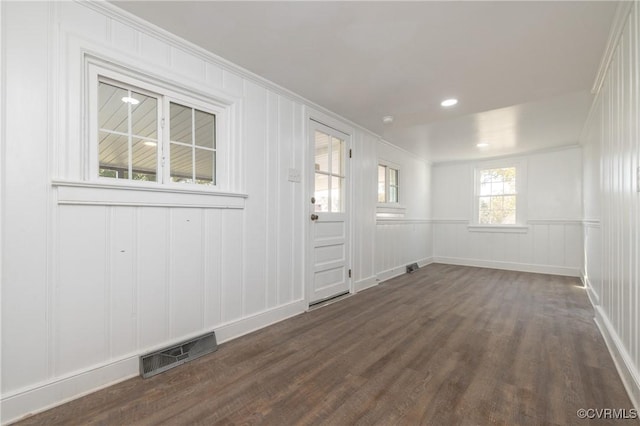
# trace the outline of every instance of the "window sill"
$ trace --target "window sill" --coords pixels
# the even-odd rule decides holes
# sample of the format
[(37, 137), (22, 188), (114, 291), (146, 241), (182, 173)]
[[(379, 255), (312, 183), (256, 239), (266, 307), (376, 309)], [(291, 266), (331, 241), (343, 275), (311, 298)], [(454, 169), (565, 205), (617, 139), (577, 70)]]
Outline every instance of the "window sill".
[(138, 184), (130, 184), (58, 180), (54, 180), (51, 185), (57, 189), (57, 203), (64, 205), (101, 205), (124, 206), (175, 207), (230, 209), (243, 209), (245, 205), (246, 194), (225, 192), (195, 188), (182, 188), (178, 185), (160, 185), (154, 186)]
[(379, 218), (401, 218), (405, 217), (406, 207), (403, 206), (396, 203), (378, 203), (376, 209), (376, 216)]
[(529, 226), (515, 225), (468, 225), (468, 230), (471, 232), (480, 232), (503, 233), (527, 233), (529, 229)]

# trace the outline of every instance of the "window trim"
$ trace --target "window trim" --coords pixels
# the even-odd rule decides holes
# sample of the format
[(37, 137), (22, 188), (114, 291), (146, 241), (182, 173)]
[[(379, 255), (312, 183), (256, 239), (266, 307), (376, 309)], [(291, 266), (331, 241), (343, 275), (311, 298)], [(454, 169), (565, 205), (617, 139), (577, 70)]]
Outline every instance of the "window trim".
[[(401, 167), (396, 163), (382, 159), (378, 159), (376, 166), (376, 202), (377, 200), (376, 209), (376, 217), (380, 219), (386, 218), (387, 219), (393, 219), (404, 218), (406, 211), (406, 207), (400, 203), (401, 171)], [(389, 191), (389, 179), (388, 172), (390, 168), (396, 170), (398, 175), (397, 178), (397, 184), (396, 186), (397, 190), (398, 202), (386, 202)], [(381, 166), (386, 167), (385, 180), (385, 202), (381, 202), (377, 201), (378, 175), (378, 168)]]
[[(480, 232), (528, 232), (526, 212), (527, 164), (524, 159), (503, 159), (501, 160), (494, 160), (477, 163), (474, 167), (474, 173), (472, 197), (472, 219), (468, 227), (469, 231)], [(507, 168), (510, 167), (515, 167), (516, 171), (516, 219), (515, 224), (480, 224), (479, 219), (480, 176), (482, 170), (498, 168)]]
[[(385, 201), (383, 202), (377, 201), (377, 205), (390, 208), (396, 207), (397, 208), (402, 208), (402, 205), (400, 203), (400, 181), (401, 169), (399, 165), (389, 161), (378, 159), (376, 170), (376, 176), (378, 176), (378, 168), (382, 166), (386, 168), (385, 175)], [(397, 172), (397, 184), (395, 185), (396, 189), (397, 201), (393, 202), (389, 202), (388, 199), (390, 185), (389, 172), (390, 168)]]
[[(233, 185), (238, 179), (230, 174), (232, 164), (238, 164), (237, 159), (231, 158), (234, 151), (233, 145), (238, 143), (238, 128), (237, 117), (239, 113), (239, 100), (193, 90), (169, 80), (165, 80), (86, 54), (85, 59), (85, 84), (83, 132), (83, 142), (82, 181), (94, 184), (102, 184), (114, 187), (148, 188), (154, 190), (185, 190), (203, 194), (209, 193), (218, 194), (235, 193)], [(99, 176), (98, 115), (93, 113), (98, 109), (98, 81), (112, 82), (117, 85), (122, 84), (151, 95), (158, 99), (158, 143), (167, 144), (163, 149), (169, 150), (169, 142), (166, 136), (170, 118), (166, 109), (172, 102), (216, 115), (216, 185), (201, 185), (193, 183), (172, 182), (168, 177), (170, 173), (170, 162), (161, 168), (162, 150), (158, 148), (158, 181), (150, 182), (108, 178)], [(160, 125), (163, 114), (165, 119), (164, 126)], [(241, 171), (237, 170), (233, 173), (239, 176)]]

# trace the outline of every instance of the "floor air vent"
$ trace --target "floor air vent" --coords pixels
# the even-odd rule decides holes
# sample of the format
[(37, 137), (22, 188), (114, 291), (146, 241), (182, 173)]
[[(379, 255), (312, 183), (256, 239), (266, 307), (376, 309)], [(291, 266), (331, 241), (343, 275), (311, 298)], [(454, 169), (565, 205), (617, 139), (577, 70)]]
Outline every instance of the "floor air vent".
[(143, 378), (147, 378), (160, 373), (217, 350), (217, 343), (214, 331), (201, 336), (178, 344), (140, 357), (140, 373)]
[(407, 273), (411, 273), (418, 269), (419, 269), (419, 267), (417, 263), (413, 263), (406, 266), (406, 271)]

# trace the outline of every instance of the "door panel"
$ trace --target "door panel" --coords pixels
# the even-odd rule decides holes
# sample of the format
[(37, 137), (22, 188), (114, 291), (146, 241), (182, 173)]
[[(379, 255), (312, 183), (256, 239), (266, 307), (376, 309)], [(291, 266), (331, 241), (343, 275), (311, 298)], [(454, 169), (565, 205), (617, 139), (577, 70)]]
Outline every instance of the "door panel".
[(310, 293), (309, 300), (311, 304), (350, 291), (349, 264), (349, 216), (348, 212), (349, 202), (347, 195), (349, 166), (347, 157), (349, 136), (310, 119), (310, 135), (309, 139), (313, 174), (310, 191), (310, 252), (310, 282), (307, 287)]

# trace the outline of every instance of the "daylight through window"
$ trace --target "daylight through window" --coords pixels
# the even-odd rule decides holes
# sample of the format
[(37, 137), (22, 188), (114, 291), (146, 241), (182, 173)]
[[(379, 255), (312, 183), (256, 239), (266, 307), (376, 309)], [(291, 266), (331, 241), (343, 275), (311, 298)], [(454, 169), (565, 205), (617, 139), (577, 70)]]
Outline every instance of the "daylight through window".
[(512, 225), (516, 224), (516, 200), (517, 196), (516, 185), (516, 167), (501, 168), (483, 169), (479, 171), (478, 210), (478, 223), (482, 225)]

